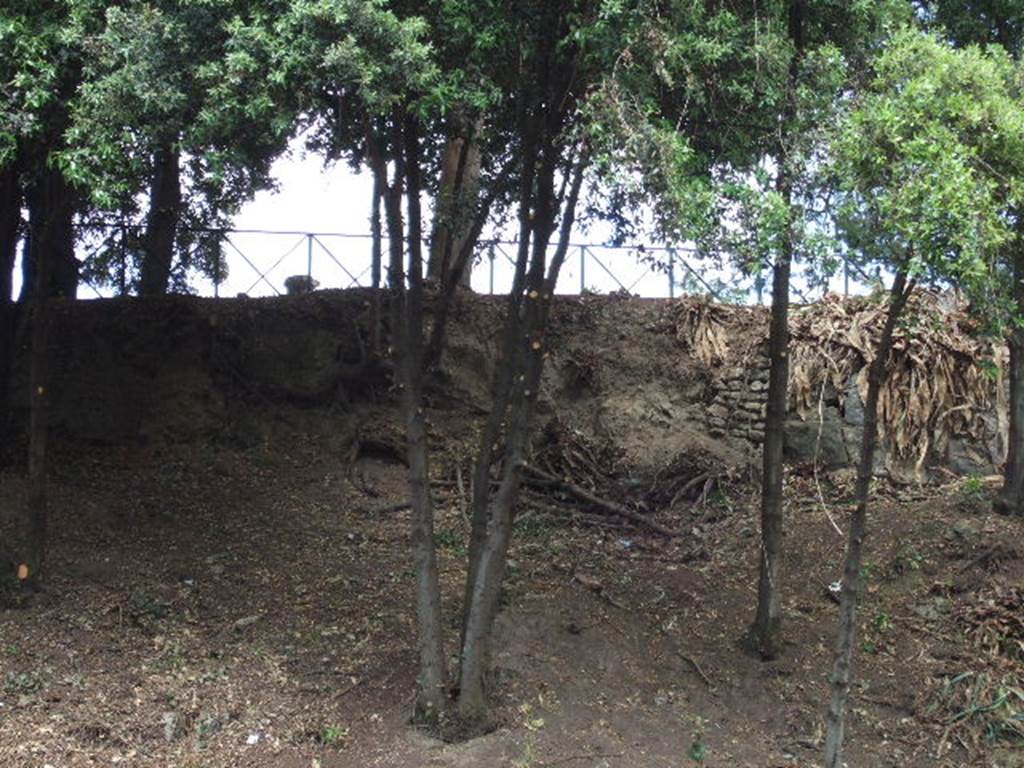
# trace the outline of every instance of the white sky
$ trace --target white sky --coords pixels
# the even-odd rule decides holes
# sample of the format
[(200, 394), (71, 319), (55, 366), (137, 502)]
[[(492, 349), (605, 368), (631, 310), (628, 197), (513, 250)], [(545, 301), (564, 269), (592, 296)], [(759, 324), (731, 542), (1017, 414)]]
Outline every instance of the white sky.
[[(218, 289), (221, 296), (230, 297), (243, 293), (253, 297), (283, 293), (285, 277), (306, 274), (308, 266), (321, 288), (346, 288), (356, 284), (368, 285), (370, 258), (369, 223), (372, 183), (369, 173), (354, 174), (345, 163), (325, 168), (318, 157), (300, 152), (297, 141), (295, 151), (275, 162), (272, 172), (278, 182), (278, 191), (259, 193), (235, 218), (234, 229), (243, 231), (231, 235), (223, 250), (228, 274)], [(585, 290), (606, 293), (625, 288), (632, 294), (651, 297), (669, 297), (669, 276), (637, 262), (635, 253), (592, 246), (583, 254), (578, 248), (572, 249), (562, 270), (557, 292), (575, 294)], [(480, 293), (506, 291), (511, 283), (513, 248), (506, 246), (495, 251), (493, 273), (487, 256), (473, 271), (472, 287)], [(573, 237), (575, 243), (596, 243), (607, 234), (608, 229), (597, 224)], [(679, 284), (686, 271), (681, 265), (675, 270), (677, 296), (686, 290), (704, 292), (693, 279), (689, 288)], [(725, 276), (691, 258), (694, 270), (709, 281)], [(192, 286), (201, 295), (214, 295), (212, 281), (195, 279)], [(94, 298), (100, 293), (85, 285), (79, 288), (79, 298)], [(842, 291), (842, 276), (833, 279), (831, 290)], [(20, 267), (15, 267), (15, 296), (20, 289)]]
[[(372, 182), (368, 173), (355, 174), (343, 163), (325, 169), (319, 158), (296, 151), (274, 163), (273, 172), (279, 183), (279, 191), (260, 193), (235, 219), (235, 229), (288, 232), (284, 234), (240, 233), (232, 236), (226, 250), (230, 275), (220, 288), (220, 295), (233, 296), (241, 292), (251, 296), (274, 295), (273, 286), (280, 292), (286, 276), (305, 273), (312, 249), (312, 275), (323, 288), (349, 287), (354, 276), (367, 284), (370, 259), (368, 238), (347, 238), (342, 235), (368, 235)], [(559, 293), (579, 293), (582, 288), (604, 293), (626, 287), (631, 293), (647, 296), (669, 296), (669, 277), (637, 262), (632, 253), (592, 247), (582, 259), (578, 248), (571, 252), (560, 276)], [(507, 246), (495, 253), (493, 288), (497, 293), (508, 289), (513, 271), (508, 258), (515, 252)], [(472, 286), (479, 292), (488, 292), (492, 286), (492, 274), (487, 257), (473, 272)], [(597, 226), (573, 238), (579, 243), (599, 242), (603, 228)], [(273, 267), (265, 282), (235, 249), (263, 270)], [(196, 285), (203, 294), (212, 293), (212, 285)], [(325, 233), (311, 240), (302, 233)]]

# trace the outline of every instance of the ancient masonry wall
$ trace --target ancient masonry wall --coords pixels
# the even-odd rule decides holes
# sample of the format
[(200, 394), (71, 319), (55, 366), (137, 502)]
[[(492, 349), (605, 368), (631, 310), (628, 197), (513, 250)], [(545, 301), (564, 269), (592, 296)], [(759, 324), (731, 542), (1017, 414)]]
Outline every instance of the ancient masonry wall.
[(748, 363), (746, 367), (725, 368), (712, 378), (712, 401), (707, 410), (707, 425), (709, 436), (717, 438), (727, 437), (747, 442), (756, 448), (763, 444), (767, 401), (769, 359), (763, 351), (759, 351)]
[[(854, 374), (842, 392), (838, 392), (830, 385), (826, 385), (821, 404), (821, 421), (815, 414), (805, 420), (791, 411), (786, 416), (784, 451), (786, 460), (797, 464), (815, 462), (826, 468), (853, 467), (858, 455), (864, 418), (863, 406)], [(762, 348), (746, 360), (744, 366), (728, 367), (711, 372), (711, 401), (706, 410), (705, 421), (709, 436), (742, 444), (752, 453), (757, 453), (764, 441), (764, 435), (770, 360)], [(999, 472), (1005, 453), (1004, 429), (996, 412), (979, 415), (985, 427), (983, 439), (975, 439), (962, 435), (951, 435), (938, 452), (929, 453), (927, 464), (941, 466), (959, 475), (985, 475)], [(909, 480), (919, 477), (920, 467), (914, 458), (898, 460), (891, 455), (888, 437), (882, 437), (876, 453), (876, 472)]]

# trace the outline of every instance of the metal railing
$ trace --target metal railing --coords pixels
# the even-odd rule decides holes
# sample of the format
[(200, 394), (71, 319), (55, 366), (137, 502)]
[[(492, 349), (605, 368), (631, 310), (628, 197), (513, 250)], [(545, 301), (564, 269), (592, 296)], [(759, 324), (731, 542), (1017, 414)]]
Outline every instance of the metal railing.
[[(287, 278), (299, 275), (316, 288), (346, 288), (370, 286), (372, 237), (367, 234), (248, 229), (185, 230), (192, 245), (178, 261), (175, 290), (205, 296), (270, 296), (287, 294)], [(704, 294), (720, 301), (736, 303), (761, 303), (765, 300), (763, 280), (699, 254), (695, 248), (638, 245), (626, 246), (573, 243), (557, 283), (556, 294), (614, 293), (671, 298), (685, 294)], [(99, 297), (130, 294), (141, 256), (139, 229), (133, 225), (95, 224), (82, 227), (83, 284)], [(480, 241), (471, 275), (471, 287), (479, 293), (504, 293), (511, 287), (517, 243), (497, 238)], [(832, 290), (848, 294), (857, 283), (847, 267), (843, 274), (813, 291)], [(807, 302), (816, 296), (795, 282), (793, 286), (793, 300)], [(382, 246), (387, 254), (387, 237)]]

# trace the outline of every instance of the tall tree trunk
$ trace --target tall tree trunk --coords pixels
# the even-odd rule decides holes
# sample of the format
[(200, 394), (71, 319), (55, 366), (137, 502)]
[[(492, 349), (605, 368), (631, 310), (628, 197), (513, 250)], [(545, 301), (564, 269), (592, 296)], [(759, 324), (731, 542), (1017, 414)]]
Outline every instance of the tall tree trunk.
[(864, 422), (855, 493), (855, 509), (851, 518), (847, 551), (841, 589), (838, 628), (833, 669), (830, 677), (831, 697), (827, 718), (827, 731), (825, 747), (825, 768), (842, 768), (842, 752), (847, 704), (850, 685), (850, 669), (855, 637), (857, 601), (861, 587), (861, 568), (863, 543), (866, 536), (866, 516), (877, 441), (878, 402), (882, 385), (886, 380), (894, 330), (914, 286), (914, 281), (907, 282), (906, 267), (900, 267), (891, 289), (888, 314), (869, 369), (868, 389), (864, 410)]
[[(38, 290), (44, 295), (53, 297), (76, 298), (79, 266), (74, 251), (74, 233), (73, 220), (77, 200), (76, 194), (59, 169), (49, 167), (44, 162), (36, 177), (27, 187), (25, 197), (29, 213), (28, 246), (24, 252), (22, 271), (23, 281), (20, 300), (25, 301), (33, 297)], [(46, 268), (46, 280), (41, 282), (38, 277), (40, 258), (44, 253), (50, 260)]]
[(32, 586), (38, 586), (46, 558), (48, 514), (47, 475), (47, 448), (49, 401), (48, 359), (50, 286), (53, 280), (52, 271), (61, 233), (55, 238), (50, 238), (48, 230), (51, 223), (60, 228), (64, 222), (44, 222), (33, 222), (32, 231), (38, 234), (31, 239), (31, 250), (36, 284), (31, 295), (31, 336), (29, 366), (30, 403), (28, 468), (29, 489), (26, 509), (18, 520), (14, 558), (18, 568), (16, 577)]
[[(996, 510), (1007, 514), (1024, 515), (1024, 330), (1014, 325), (1007, 336), (1009, 351), (1009, 422), (1008, 449), (1004, 473), (1004, 484), (994, 506)], [(1024, 246), (1016, 242), (1013, 265), (1013, 291), (1016, 311), (1024, 317)]]
[(468, 288), (470, 284), (472, 260), (468, 259), (459, 264), (457, 258), (472, 235), (474, 213), (479, 192), (481, 164), (481, 151), (475, 133), (480, 129), (478, 124), (473, 131), (467, 131), (467, 135), (454, 136), (448, 140), (442, 164), (435, 224), (431, 245), (428, 272), (428, 277), (444, 285), (449, 279)]
[[(414, 720), (435, 727), (445, 719), (448, 701), (448, 680), (443, 644), (442, 610), (434, 533), (433, 507), (429, 481), (429, 458), (422, 398), (423, 386), (423, 280), (422, 269), (419, 155), (419, 141), (415, 124), (396, 114), (393, 119), (391, 144), (395, 156), (393, 183), (387, 184), (387, 165), (376, 141), (371, 157), (376, 187), (382, 191), (389, 238), (389, 273), (393, 347), (396, 379), (401, 391), (400, 404), (406, 435), (412, 515), (413, 558), (416, 580), (417, 647), (419, 662)], [(409, 219), (408, 228), (409, 269), (407, 275), (404, 269), (404, 245), (402, 211), (403, 185), (408, 182), (405, 197)]]
[[(446, 341), (447, 324), (457, 289), (463, 282), (462, 278), (465, 269), (469, 266), (494, 201), (497, 197), (501, 188), (501, 180), (496, 178), (493, 182), (491, 189), (486, 195), (480, 196), (473, 211), (468, 231), (461, 236), (457, 251), (452, 254), (452, 260), (447, 279), (443, 282), (439, 300), (435, 302), (436, 309), (433, 315), (429, 338), (424, 356), (424, 365), (427, 370), (433, 370), (439, 366)], [(502, 175), (506, 175), (512, 168), (509, 164)]]
[(382, 179), (375, 170), (373, 176), (373, 198), (370, 222), (371, 228), (371, 294), (369, 341), (370, 359), (376, 360), (380, 359), (382, 340), (382, 313), (381, 290), (383, 255), (383, 238), (381, 216), (381, 209), (385, 189), (386, 179)]
[(794, 247), (793, 212), (793, 161), (788, 144), (790, 127), (796, 115), (799, 71), (804, 49), (803, 0), (794, 0), (789, 7), (789, 35), (794, 45), (787, 86), (787, 99), (779, 140), (777, 189), (787, 210), (786, 230), (774, 265), (769, 346), (770, 366), (763, 457), (758, 602), (754, 621), (748, 634), (749, 646), (764, 659), (774, 659), (783, 652), (781, 575), (784, 526), (783, 505), (783, 453), (787, 398), (789, 340), (788, 325), (790, 276)]
[(140, 295), (153, 296), (167, 294), (175, 249), (176, 232), (180, 216), (182, 201), (180, 170), (180, 152), (173, 140), (162, 143), (154, 154), (154, 175), (151, 183), (150, 204), (144, 237), (144, 256), (140, 277)]
[[(538, 392), (547, 350), (545, 338), (553, 291), (567, 252), (587, 158), (583, 156), (574, 170), (570, 192), (563, 204), (558, 246), (545, 273), (547, 246), (553, 231), (554, 197), (539, 200), (536, 207), (539, 224), (534, 230), (533, 248), (520, 333), (505, 337), (511, 344), (504, 356), (514, 374), (506, 416), (505, 445), (502, 454), (502, 473), (498, 489), (489, 506), (488, 522), (474, 558), (470, 558), (471, 579), (468, 585), (460, 659), (459, 715), (471, 728), (485, 721), (488, 707), (485, 679), (490, 667), (492, 637), (506, 565), (523, 465), (526, 457), (531, 419)], [(486, 446), (486, 454), (494, 456), (494, 446)], [(542, 172), (541, 187), (548, 187)]]
[[(536, 315), (542, 304), (548, 301), (538, 289), (536, 298), (526, 307), (526, 316), (519, 326), (521, 333), (514, 336), (512, 346), (502, 358), (512, 374), (509, 390), (503, 396), (509, 402), (505, 410), (505, 437), (501, 457), (502, 462), (501, 477), (497, 492), (487, 505), (486, 517), (474, 516), (477, 524), (475, 550), (471, 552), (468, 587), (464, 602), (464, 623), (460, 658), (459, 715), (471, 728), (485, 721), (487, 710), (485, 676), (489, 668), (491, 636), (505, 570), (513, 520), (513, 510), (521, 479), (521, 465), (525, 458), (529, 422), (542, 364), (542, 348), (530, 349), (530, 339), (538, 341), (539, 323)], [(487, 519), (487, 524), (480, 530), (480, 519)], [(496, 451), (492, 445), (486, 452), (493, 455)], [(490, 472), (484, 488), (487, 492)], [(535, 252), (544, 246), (534, 245)], [(538, 241), (545, 237), (537, 234)]]
[(16, 251), (21, 229), (21, 208), (22, 198), (17, 166), (12, 162), (0, 170), (0, 441), (6, 446), (11, 445), (8, 438), (9, 416), (9, 388), (13, 357), (15, 316), (13, 298), (13, 274)]
[[(787, 404), (789, 334), (788, 329), (789, 294), (792, 253), (791, 237), (787, 236), (774, 266), (769, 347), (770, 364), (762, 474), (760, 567), (757, 610), (749, 635), (750, 647), (766, 660), (775, 658), (783, 652), (781, 571), (784, 523), (783, 510), (783, 460), (784, 432)], [(779, 186), (788, 206), (790, 201), (791, 187), (787, 181)]]
[(470, 597), (477, 579), (477, 571), (490, 520), (491, 472), (497, 453), (516, 375), (515, 358), (521, 323), (520, 311), (530, 253), (530, 247), (536, 222), (530, 214), (538, 154), (536, 122), (520, 116), (524, 137), (518, 197), (518, 245), (513, 282), (506, 304), (504, 325), (497, 364), (494, 371), (491, 389), (491, 406), (480, 436), (471, 489), (471, 527), (459, 649), (464, 648), (471, 603)]

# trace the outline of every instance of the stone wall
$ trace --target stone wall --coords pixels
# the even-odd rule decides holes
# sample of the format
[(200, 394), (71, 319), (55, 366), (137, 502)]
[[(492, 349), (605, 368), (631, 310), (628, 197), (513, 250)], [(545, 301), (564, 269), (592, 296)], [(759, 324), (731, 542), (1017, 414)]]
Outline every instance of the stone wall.
[[(855, 466), (859, 455), (864, 419), (864, 409), (855, 374), (848, 379), (843, 393), (826, 383), (821, 394), (819, 411), (804, 418), (791, 412), (787, 415), (784, 449), (785, 460), (792, 464), (817, 464), (826, 470)], [(710, 437), (739, 443), (748, 454), (758, 453), (763, 443), (769, 373), (769, 361), (765, 350), (756, 350), (745, 367), (728, 367), (712, 372), (710, 403), (706, 410), (706, 427)], [(967, 436), (953, 436), (940, 445), (932, 446), (923, 463), (919, 457), (899, 458), (892, 454), (890, 441), (883, 435), (876, 456), (876, 473), (908, 480), (922, 479), (924, 470), (940, 466), (958, 475), (988, 475), (1000, 472), (1006, 449), (1005, 426), (998, 412), (983, 415), (985, 431), (981, 441)]]
[(712, 395), (711, 403), (707, 410), (707, 428), (710, 436), (716, 438), (726, 437), (748, 443), (755, 449), (763, 443), (767, 400), (769, 360), (762, 351), (749, 360), (749, 367), (730, 367), (714, 373), (711, 383)]

